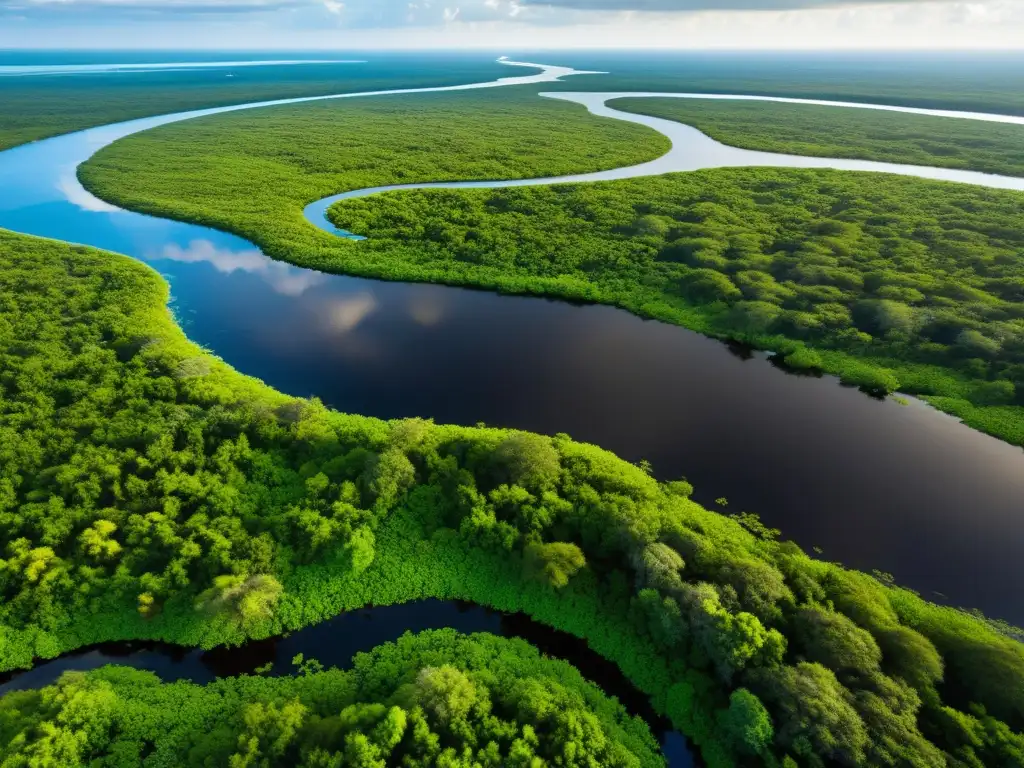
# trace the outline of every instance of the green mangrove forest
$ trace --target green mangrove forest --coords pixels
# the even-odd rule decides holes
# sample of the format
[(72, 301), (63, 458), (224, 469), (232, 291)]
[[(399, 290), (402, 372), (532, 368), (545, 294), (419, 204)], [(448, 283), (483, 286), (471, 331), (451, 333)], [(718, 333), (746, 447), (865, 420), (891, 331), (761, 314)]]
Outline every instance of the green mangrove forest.
[(847, 52), (664, 51), (634, 51), (580, 51), (565, 55), (558, 61), (581, 69), (607, 71), (607, 76), (572, 79), (561, 87), (568, 90), (678, 92), (713, 94), (748, 94), (841, 101), (1024, 115), (1024, 75), (1019, 65), (1019, 52), (993, 51), (982, 54), (872, 51), (870, 55)]
[(644, 722), (631, 716), (565, 662), (547, 659), (523, 641), (508, 641), (488, 635), (461, 636), (450, 629), (405, 637), (355, 658), (352, 671), (324, 670), (313, 660), (297, 659), (297, 675), (285, 677), (244, 676), (199, 686), (186, 682), (162, 684), (154, 674), (111, 666), (89, 674), (69, 673), (53, 686), (0, 698), (0, 754), (4, 765), (229, 766), (299, 765), (311, 768), (385, 768), (389, 766), (464, 766), (529, 768), (545, 765), (657, 768), (664, 765), (658, 745)]
[[(196, 222), (241, 234), (274, 258), (321, 270), (396, 280), (431, 281), (610, 304), (720, 338), (732, 338), (781, 353), (790, 367), (831, 373), (878, 396), (897, 391), (918, 395), (981, 431), (1024, 446), (1024, 234), (1019, 193), (879, 174), (783, 169), (726, 169), (595, 184), (520, 189), (400, 192), (338, 203), (329, 214), (334, 224), (371, 238), (357, 244), (314, 229), (301, 217), (304, 204), (338, 191), (396, 183), (473, 178), (516, 178), (580, 172), (652, 159), (667, 148), (662, 136), (636, 125), (594, 118), (576, 105), (539, 99), (529, 87), (497, 92), (446, 94), (268, 109), (249, 115), (224, 115), (156, 129), (110, 145), (79, 170), (84, 184), (103, 198), (135, 210)], [(1015, 155), (1007, 126), (973, 126), (968, 121), (886, 114), (926, 132), (937, 122), (972, 126), (944, 136), (972, 168)], [(832, 107), (839, 124), (868, 123), (850, 131), (849, 153), (871, 156), (878, 148), (866, 126), (881, 116)], [(823, 140), (816, 110), (794, 127), (787, 141)], [(717, 109), (732, 116), (736, 105), (698, 106), (674, 100), (662, 109)], [(993, 127), (992, 147), (981, 153), (975, 139)], [(748, 123), (730, 116), (730, 138), (744, 132)], [(758, 122), (759, 137), (773, 130)], [(944, 153), (931, 146), (937, 165)]]
[[(724, 516), (694, 504), (686, 481), (657, 482), (645, 469), (568, 438), (409, 420), (389, 423), (330, 411), (315, 401), (292, 399), (234, 371), (188, 341), (167, 311), (168, 286), (148, 267), (112, 253), (0, 232), (0, 604), (0, 669), (13, 669), (103, 640), (156, 639), (204, 647), (278, 635), (369, 603), (383, 605), (427, 597), (458, 598), (517, 612), (576, 635), (612, 662), (699, 748), (707, 765), (1015, 766), (1024, 759), (1024, 646), (978, 617), (928, 602), (876, 578), (810, 557), (750, 515)], [(10, 694), (0, 702), (0, 751), (5, 765), (167, 765), (174, 754), (230, 765), (421, 765), (656, 765), (651, 736), (566, 668), (518, 645), (443, 633), (399, 642), (358, 660), (354, 673), (322, 672), (310, 662), (296, 679), (249, 677), (209, 685), (161, 684), (149, 674), (117, 669), (68, 676), (41, 691)]]
[(408, 56), (397, 55), (372, 62), (334, 65), (249, 67), (197, 69), (191, 71), (88, 73), (2, 77), (0, 83), (0, 150), (65, 133), (143, 117), (225, 105), (279, 99), (402, 88), (445, 86), (485, 81), (520, 74), (531, 74), (531, 70), (511, 71), (508, 66), (455, 56), (417, 56), (415, 71), (410, 71)]

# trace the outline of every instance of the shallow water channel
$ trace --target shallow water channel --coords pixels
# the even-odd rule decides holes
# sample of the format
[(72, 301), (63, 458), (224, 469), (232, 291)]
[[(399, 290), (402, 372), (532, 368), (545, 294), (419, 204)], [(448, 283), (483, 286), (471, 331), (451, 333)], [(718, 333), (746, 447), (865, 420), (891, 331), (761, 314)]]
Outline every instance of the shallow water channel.
[(646, 696), (633, 687), (617, 666), (590, 650), (584, 641), (536, 622), (523, 614), (504, 614), (467, 603), (453, 601), (425, 600), (396, 606), (367, 608), (348, 613), (281, 638), (249, 643), (239, 648), (199, 651), (166, 644), (140, 642), (107, 644), (69, 654), (38, 665), (30, 671), (0, 676), (0, 695), (16, 690), (38, 688), (54, 682), (65, 671), (95, 669), (111, 663), (155, 672), (165, 683), (185, 679), (201, 685), (222, 677), (256, 673), (256, 669), (272, 663), (271, 676), (291, 675), (295, 670), (290, 661), (300, 652), (307, 659), (316, 659), (327, 667), (350, 668), (354, 654), (369, 651), (383, 643), (398, 640), (406, 631), (417, 632), (451, 627), (467, 634), (485, 632), (508, 638), (522, 638), (546, 655), (569, 662), (587, 679), (598, 685), (606, 694), (616, 697), (631, 714), (644, 718), (662, 745), (669, 768), (690, 768), (696, 764), (683, 736), (671, 730), (670, 722), (654, 713)]
[[(245, 240), (208, 229), (121, 211), (93, 197), (76, 182), (75, 166), (115, 139), (168, 122), (255, 106), (245, 105), (139, 120), (50, 139), (0, 153), (0, 227), (125, 253), (152, 264), (171, 282), (174, 312), (190, 337), (241, 370), (295, 396), (316, 395), (337, 409), (387, 418), (417, 416), (466, 425), (481, 422), (551, 433), (565, 432), (634, 460), (649, 459), (660, 477), (689, 477), (701, 502), (728, 496), (728, 511), (753, 511), (805, 547), (820, 546), (825, 556), (859, 568), (884, 570), (930, 597), (979, 608), (1016, 622), (1024, 622), (1024, 601), (1014, 579), (1024, 538), (1024, 453), (916, 403), (906, 407), (871, 399), (834, 381), (786, 375), (760, 355), (748, 356), (678, 327), (643, 320), (619, 310), (435, 286), (383, 282), (327, 275), (271, 261)], [(671, 125), (674, 163), (707, 138), (688, 126)], [(601, 114), (609, 94), (562, 94)], [(506, 82), (547, 82), (574, 72), (563, 67)], [(800, 158), (812, 167), (861, 167), (861, 162)], [(638, 175), (636, 169), (610, 171), (605, 179)], [(1001, 116), (960, 116), (1005, 121)]]

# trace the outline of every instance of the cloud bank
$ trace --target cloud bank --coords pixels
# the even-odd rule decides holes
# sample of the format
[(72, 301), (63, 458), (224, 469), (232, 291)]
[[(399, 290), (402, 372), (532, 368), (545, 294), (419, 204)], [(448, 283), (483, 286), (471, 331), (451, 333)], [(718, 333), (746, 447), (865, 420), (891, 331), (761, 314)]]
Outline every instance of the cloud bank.
[(760, 11), (805, 10), (856, 6), (903, 3), (922, 3), (928, 0), (521, 0), (521, 5), (589, 11), (630, 11), (670, 13), (675, 12), (716, 11)]
[(114, 13), (118, 12), (185, 13), (232, 13), (269, 12), (309, 5), (311, 0), (0, 0), (0, 10), (24, 13), (48, 13), (56, 16), (62, 12), (93, 11)]
[(163, 48), (201, 48), (275, 49), (482, 48), (504, 52), (533, 48), (635, 47), (692, 50), (707, 48), (810, 48), (830, 50), (864, 48), (1024, 48), (1024, 0), (0, 0), (0, 47)]

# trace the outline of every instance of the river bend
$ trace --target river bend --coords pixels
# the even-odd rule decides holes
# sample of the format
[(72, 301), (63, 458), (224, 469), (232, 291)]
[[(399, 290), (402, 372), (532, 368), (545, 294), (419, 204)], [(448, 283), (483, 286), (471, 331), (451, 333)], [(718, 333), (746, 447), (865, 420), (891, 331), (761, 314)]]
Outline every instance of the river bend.
[(902, 112), (1024, 125), (1024, 117), (897, 107), (884, 105), (761, 97), (652, 92), (549, 92), (539, 96), (575, 103), (584, 106), (593, 115), (643, 125), (659, 132), (671, 141), (671, 149), (665, 155), (646, 163), (589, 173), (527, 179), (416, 183), (375, 187), (348, 191), (330, 196), (310, 204), (304, 210), (306, 219), (322, 230), (345, 237), (359, 239), (372, 233), (353, 234), (334, 226), (326, 217), (327, 210), (335, 203), (392, 191), (424, 189), (459, 189), (520, 187), (568, 183), (588, 183), (638, 178), (670, 173), (734, 167), (780, 167), (885, 173), (1001, 189), (1024, 191), (1024, 178), (955, 169), (843, 158), (812, 157), (743, 149), (721, 143), (693, 127), (680, 122), (622, 111), (607, 105), (609, 101), (627, 98), (666, 98), (765, 101)]
[[(337, 409), (386, 418), (420, 416), (462, 425), (486, 422), (552, 434), (560, 431), (603, 446), (632, 461), (649, 459), (660, 477), (688, 476), (704, 504), (726, 495), (731, 510), (756, 512), (807, 548), (820, 545), (826, 557), (863, 569), (881, 568), (928, 597), (976, 607), (1018, 623), (1024, 622), (1024, 602), (1013, 578), (1024, 542), (1024, 453), (914, 402), (910, 407), (870, 399), (834, 381), (785, 375), (761, 355), (752, 355), (671, 325), (642, 320), (621, 310), (421, 284), (393, 283), (324, 274), (268, 259), (249, 241), (211, 229), (124, 211), (97, 199), (79, 185), (74, 169), (99, 149), (124, 136), (176, 121), (253, 108), (320, 100), (546, 83), (583, 73), (568, 68), (536, 66), (540, 73), (479, 84), (271, 101), (146, 118), (48, 139), (0, 153), (0, 228), (122, 252), (151, 264), (171, 282), (173, 312), (190, 337), (240, 370), (295, 396), (316, 395)], [(621, 178), (705, 167), (783, 163), (784, 156), (725, 147), (684, 124), (619, 112), (605, 105), (610, 98), (653, 95), (686, 98), (743, 98), (698, 94), (560, 93), (547, 95), (581, 104), (597, 115), (642, 122), (672, 138), (672, 151), (653, 162), (584, 176), (515, 181), (514, 185)], [(897, 165), (901, 172), (995, 186), (1024, 185), (1021, 179)], [(839, 107), (876, 109), (1024, 124), (1024, 118), (871, 105), (827, 103)], [(862, 161), (794, 158), (799, 166), (886, 170)], [(306, 211), (320, 225), (327, 200), (319, 211)], [(469, 182), (447, 186), (488, 186), (496, 182)]]

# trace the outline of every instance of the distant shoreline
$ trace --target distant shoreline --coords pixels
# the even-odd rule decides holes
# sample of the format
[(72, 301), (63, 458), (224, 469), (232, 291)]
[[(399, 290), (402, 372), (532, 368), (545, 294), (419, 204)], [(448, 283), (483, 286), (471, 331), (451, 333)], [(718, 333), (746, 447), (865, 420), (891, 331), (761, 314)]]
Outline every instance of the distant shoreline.
[(366, 64), (365, 60), (238, 60), (236, 61), (204, 61), (182, 62), (137, 63), (81, 64), (27, 65), (0, 65), (0, 77), (33, 76), (79, 74), (102, 74), (160, 72), (209, 69), (247, 67), (339, 64)]

